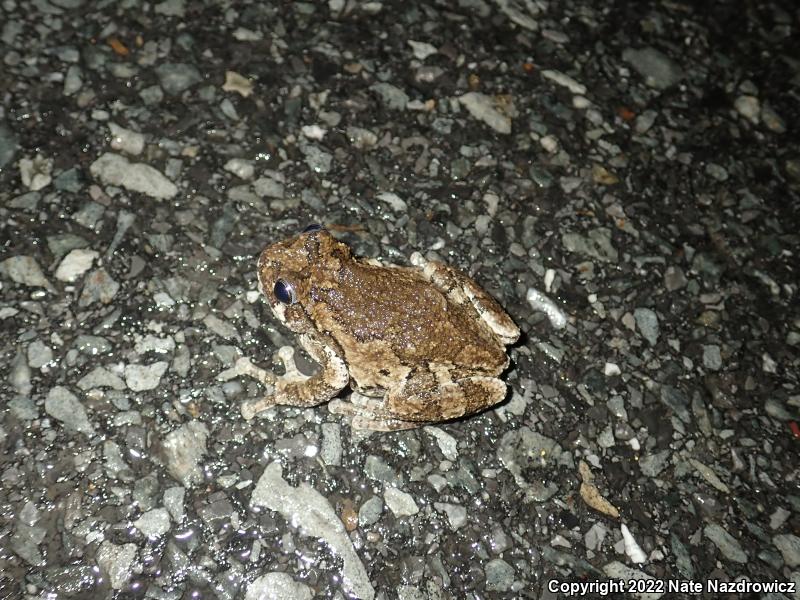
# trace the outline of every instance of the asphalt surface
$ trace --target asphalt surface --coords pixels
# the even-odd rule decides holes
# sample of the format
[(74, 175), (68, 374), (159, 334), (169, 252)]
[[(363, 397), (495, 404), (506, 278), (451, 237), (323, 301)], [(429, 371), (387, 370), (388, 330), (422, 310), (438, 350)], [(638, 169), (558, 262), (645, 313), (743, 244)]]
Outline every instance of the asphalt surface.
[[(0, 7), (0, 206), (0, 598), (224, 598), (697, 598), (800, 598), (800, 429), (798, 272), (800, 13), (792, 2), (560, 2), (464, 0), (456, 2), (91, 2), (80, 0), (3, 1)], [(404, 265), (415, 250), (468, 272), (503, 305), (524, 333), (510, 351), (507, 402), (469, 418), (401, 432), (363, 433), (326, 408), (275, 407), (246, 422), (238, 406), (269, 391), (250, 377), (219, 377), (243, 357), (281, 373), (275, 352), (297, 339), (274, 319), (257, 290), (255, 262), (263, 247), (321, 222), (359, 255)]]

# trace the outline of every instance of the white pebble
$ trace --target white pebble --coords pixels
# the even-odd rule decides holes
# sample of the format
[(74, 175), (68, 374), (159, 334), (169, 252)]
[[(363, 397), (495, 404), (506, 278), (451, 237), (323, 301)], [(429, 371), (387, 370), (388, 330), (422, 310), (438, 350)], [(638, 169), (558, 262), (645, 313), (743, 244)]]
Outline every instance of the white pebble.
[(624, 542), (624, 546), (625, 552), (632, 562), (636, 564), (640, 564), (646, 561), (647, 556), (638, 544), (628, 529), (625, 524), (621, 524), (621, 530)]
[(124, 128), (110, 121), (109, 126), (111, 133), (111, 147), (115, 150), (121, 151), (131, 155), (139, 155), (143, 151), (145, 143), (145, 139), (143, 134)]
[(526, 298), (530, 306), (535, 310), (539, 310), (545, 313), (553, 326), (557, 329), (561, 329), (566, 326), (567, 319), (565, 313), (550, 299), (545, 295), (534, 288), (529, 288), (527, 292)]
[(254, 168), (251, 162), (240, 158), (232, 158), (224, 165), (224, 169), (242, 179), (247, 180), (251, 179), (254, 175)]
[(99, 255), (97, 251), (86, 249), (74, 249), (66, 255), (59, 265), (54, 275), (58, 280), (68, 282), (74, 282), (84, 273), (91, 268), (94, 261)]

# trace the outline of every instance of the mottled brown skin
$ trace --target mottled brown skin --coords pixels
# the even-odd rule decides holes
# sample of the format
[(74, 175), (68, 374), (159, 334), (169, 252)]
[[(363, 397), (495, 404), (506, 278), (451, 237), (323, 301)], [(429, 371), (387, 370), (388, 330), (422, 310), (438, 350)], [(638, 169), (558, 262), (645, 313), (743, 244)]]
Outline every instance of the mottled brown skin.
[[(354, 396), (353, 402), (334, 401), (330, 406), (332, 411), (353, 415), (354, 427), (388, 430), (412, 427), (475, 413), (504, 399), (507, 387), (498, 377), (509, 363), (504, 346), (516, 340), (520, 331), (498, 304), (470, 278), (445, 264), (427, 261), (417, 254), (411, 260), (418, 266), (402, 267), (353, 258), (349, 247), (333, 238), (325, 229), (298, 235), (265, 248), (259, 259), (258, 274), (261, 287), (276, 317), (301, 336), (300, 343), (323, 368), (318, 374), (307, 379), (292, 378), (276, 381), (274, 394), (248, 407), (250, 415), (274, 404), (309, 406), (330, 400), (348, 383), (367, 398)], [(278, 278), (294, 286), (297, 302), (284, 305), (273, 293)]]

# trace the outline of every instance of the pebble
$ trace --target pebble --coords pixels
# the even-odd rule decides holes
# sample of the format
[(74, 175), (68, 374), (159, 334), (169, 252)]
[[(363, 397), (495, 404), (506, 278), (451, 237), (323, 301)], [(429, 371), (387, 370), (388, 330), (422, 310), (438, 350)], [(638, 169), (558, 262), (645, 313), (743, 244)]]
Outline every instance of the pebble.
[(98, 550), (96, 559), (99, 567), (108, 575), (111, 587), (118, 590), (123, 588), (131, 577), (137, 550), (136, 545), (132, 543), (128, 543), (123, 545), (116, 545), (107, 540), (102, 542)]
[(111, 153), (104, 153), (90, 165), (90, 173), (96, 178), (107, 185), (118, 186), (134, 192), (138, 192), (157, 199), (166, 199), (173, 198), (178, 192), (178, 188), (160, 172), (147, 164), (139, 163), (133, 163), (123, 156)]
[(703, 531), (704, 534), (719, 550), (724, 557), (731, 561), (739, 563), (747, 563), (748, 557), (744, 551), (736, 538), (735, 538), (717, 523), (707, 524)]
[(64, 80), (63, 93), (66, 96), (70, 96), (79, 91), (83, 86), (82, 69), (77, 65), (71, 65), (67, 70)]
[(800, 537), (790, 534), (781, 534), (773, 537), (773, 543), (780, 552), (786, 564), (791, 568), (800, 566)]
[(65, 387), (61, 386), (56, 386), (50, 390), (45, 401), (45, 411), (51, 416), (62, 423), (66, 429), (81, 432), (90, 438), (94, 433), (94, 429), (87, 416), (85, 409), (76, 396)]
[(249, 97), (253, 92), (253, 82), (235, 71), (226, 71), (225, 77), (225, 81), (222, 87), (223, 91), (230, 92), (234, 92), (245, 98)]
[(655, 477), (667, 467), (671, 457), (671, 450), (663, 450), (661, 451), (643, 456), (639, 461), (639, 466), (643, 474), (649, 477)]
[(370, 86), (370, 89), (377, 93), (387, 108), (394, 110), (404, 110), (410, 99), (408, 95), (398, 87), (388, 83), (380, 82)]
[(439, 427), (431, 426), (424, 427), (424, 431), (436, 439), (439, 448), (443, 455), (449, 460), (453, 462), (457, 461), (458, 455), (457, 440), (451, 435), (447, 433)]
[(635, 309), (634, 316), (637, 327), (641, 334), (650, 345), (654, 346), (657, 344), (659, 336), (659, 323), (657, 315), (652, 309), (639, 307)]
[(506, 592), (510, 590), (515, 578), (515, 573), (514, 568), (501, 558), (497, 558), (489, 561), (484, 568), (486, 583), (486, 590), (492, 592)]
[(271, 572), (256, 578), (247, 586), (247, 590), (244, 597), (245, 600), (311, 600), (314, 594), (310, 588), (304, 584), (295, 581), (289, 574), (281, 572)]
[(135, 527), (150, 539), (158, 538), (167, 533), (170, 529), (169, 512), (164, 508), (155, 508), (144, 513), (133, 523)]
[(405, 201), (396, 194), (391, 192), (381, 192), (376, 195), (376, 198), (389, 205), (394, 212), (402, 213), (407, 211), (407, 205)]
[(253, 188), (255, 192), (259, 197), (276, 198), (284, 198), (284, 185), (280, 182), (268, 177), (263, 177), (253, 181)]
[(662, 90), (668, 88), (680, 81), (684, 76), (683, 70), (676, 62), (661, 52), (651, 47), (647, 47), (640, 49), (629, 48), (623, 51), (622, 58), (632, 66), (644, 79), (647, 86)]
[(599, 227), (588, 232), (586, 236), (572, 232), (565, 232), (562, 236), (562, 244), (566, 251), (586, 255), (604, 262), (616, 263), (618, 259), (618, 252), (613, 246), (611, 239), (611, 230), (603, 227)]
[(664, 284), (668, 291), (673, 292), (684, 288), (687, 284), (687, 280), (682, 269), (676, 266), (670, 266), (665, 270), (664, 280)]
[(734, 102), (734, 107), (737, 112), (756, 126), (760, 120), (760, 114), (761, 108), (759, 99), (757, 97), (749, 95), (740, 95)]
[(357, 554), (340, 518), (327, 499), (307, 483), (303, 482), (297, 487), (290, 486), (282, 477), (281, 463), (273, 462), (265, 469), (252, 494), (250, 502), (251, 507), (261, 506), (280, 513), (284, 518), (298, 528), (301, 535), (314, 537), (323, 540), (333, 554), (341, 558), (343, 562), (341, 581), (343, 591), (347, 594), (365, 600), (373, 600), (375, 593), (367, 573)]
[(350, 142), (357, 148), (363, 150), (373, 147), (378, 141), (378, 136), (373, 132), (367, 129), (359, 127), (349, 126), (346, 131), (347, 136)]
[(358, 514), (359, 527), (367, 527), (377, 522), (383, 512), (383, 500), (378, 496), (372, 496), (361, 505)]
[(186, 488), (201, 483), (204, 479), (204, 474), (199, 462), (206, 453), (206, 444), (209, 433), (207, 427), (201, 421), (192, 421), (177, 428), (166, 436), (162, 444), (162, 450), (167, 464), (167, 468), (171, 475)]
[(722, 366), (722, 361), (720, 347), (717, 345), (703, 345), (703, 364), (705, 368), (715, 371), (719, 370)]
[(341, 438), (341, 427), (336, 423), (324, 423), (321, 425), (322, 437), (320, 453), (320, 458), (326, 465), (337, 466), (341, 464), (342, 456), (343, 452)]
[(177, 96), (192, 86), (204, 80), (197, 68), (190, 64), (182, 63), (165, 63), (155, 68), (155, 72), (159, 80), (161, 87), (168, 95)]
[(126, 389), (125, 382), (118, 376), (102, 366), (98, 366), (80, 379), (77, 384), (80, 389), (85, 390), (100, 388), (109, 388), (121, 391)]
[(498, 109), (496, 100), (492, 97), (478, 92), (470, 92), (459, 97), (459, 101), (475, 119), (480, 120), (499, 133), (506, 134), (511, 134), (511, 118)]
[(185, 511), (184, 502), (186, 489), (181, 486), (174, 486), (164, 490), (163, 499), (163, 504), (172, 519), (174, 523), (178, 524), (182, 522), (185, 515)]
[(624, 523), (620, 525), (624, 543), (624, 549), (625, 553), (634, 564), (641, 564), (645, 562), (647, 558), (647, 556), (638, 544), (626, 525)]
[(78, 300), (78, 305), (84, 307), (99, 301), (102, 304), (107, 304), (113, 300), (119, 290), (119, 283), (113, 280), (105, 269), (101, 268), (93, 271), (87, 276), (83, 283), (83, 289)]
[(40, 340), (35, 340), (27, 347), (27, 357), (29, 366), (34, 369), (40, 369), (51, 362), (53, 359), (53, 353), (51, 347)]
[(227, 161), (224, 166), (224, 169), (229, 172), (244, 180), (249, 180), (253, 178), (255, 171), (254, 167), (251, 161), (239, 158), (234, 158)]
[(410, 516), (418, 513), (419, 509), (413, 497), (409, 494), (389, 485), (384, 492), (384, 498), (385, 502), (388, 507), (396, 517)]
[(436, 47), (426, 42), (421, 42), (413, 40), (407, 40), (408, 45), (411, 47), (414, 55), (418, 60), (424, 60), (428, 57), (437, 53), (438, 51)]
[(571, 77), (559, 71), (553, 70), (543, 70), (541, 73), (543, 77), (552, 81), (557, 84), (567, 88), (572, 93), (579, 96), (584, 96), (587, 91), (586, 87)]
[(168, 363), (164, 361), (158, 361), (148, 365), (132, 364), (126, 365), (124, 372), (124, 376), (125, 382), (129, 389), (135, 392), (145, 391), (155, 389), (160, 384), (161, 378), (168, 368)]
[(111, 148), (134, 156), (141, 154), (144, 149), (145, 143), (145, 138), (143, 134), (122, 127), (112, 122), (108, 123), (111, 135)]
[(314, 173), (323, 174), (330, 172), (333, 158), (331, 154), (322, 150), (315, 145), (309, 144), (301, 144), (300, 148), (305, 157), (305, 161), (307, 165)]
[(693, 466), (702, 477), (716, 489), (724, 493), (729, 493), (729, 488), (721, 481), (717, 475), (711, 468), (699, 461), (691, 457), (688, 462)]
[(44, 287), (52, 290), (51, 285), (44, 275), (39, 265), (33, 256), (19, 255), (8, 258), (0, 263), (0, 272), (15, 282), (32, 287)]
[(94, 261), (100, 255), (97, 251), (86, 249), (74, 249), (69, 252), (60, 263), (55, 273), (56, 279), (66, 282), (73, 282), (90, 269)]
[(461, 505), (449, 503), (435, 502), (434, 507), (437, 511), (442, 512), (447, 516), (450, 525), (453, 530), (457, 530), (467, 523), (467, 512), (465, 507)]
[(34, 158), (22, 158), (19, 162), (19, 168), (22, 182), (30, 191), (38, 191), (48, 186), (52, 181), (52, 176), (53, 160), (37, 154)]
[(542, 312), (546, 315), (552, 326), (556, 329), (563, 329), (567, 323), (567, 317), (563, 310), (552, 300), (543, 293), (533, 287), (527, 288), (526, 299), (533, 310)]

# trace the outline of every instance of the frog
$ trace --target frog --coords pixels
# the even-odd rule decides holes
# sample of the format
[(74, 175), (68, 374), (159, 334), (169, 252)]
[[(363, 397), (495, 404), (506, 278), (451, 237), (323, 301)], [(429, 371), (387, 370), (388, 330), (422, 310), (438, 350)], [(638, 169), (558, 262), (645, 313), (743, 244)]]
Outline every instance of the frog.
[[(496, 300), (468, 275), (444, 262), (426, 259), (419, 251), (411, 254), (409, 267), (355, 256), (350, 247), (321, 225), (313, 223), (295, 235), (267, 246), (257, 260), (258, 287), (276, 319), (298, 336), (299, 344), (319, 366), (318, 372), (304, 376), (294, 362), (294, 349), (285, 345), (277, 353), (286, 370), (282, 377), (254, 365), (246, 358), (240, 359), (232, 372), (252, 376), (274, 390), (262, 398), (247, 400), (241, 406), (242, 416), (247, 420), (277, 404), (309, 408), (327, 402), (329, 412), (350, 417), (351, 428), (378, 431), (404, 430), (472, 415), (504, 401), (508, 387), (501, 377), (510, 362), (506, 347), (518, 341), (520, 329)], [(353, 390), (348, 398), (336, 398), (348, 385)]]

